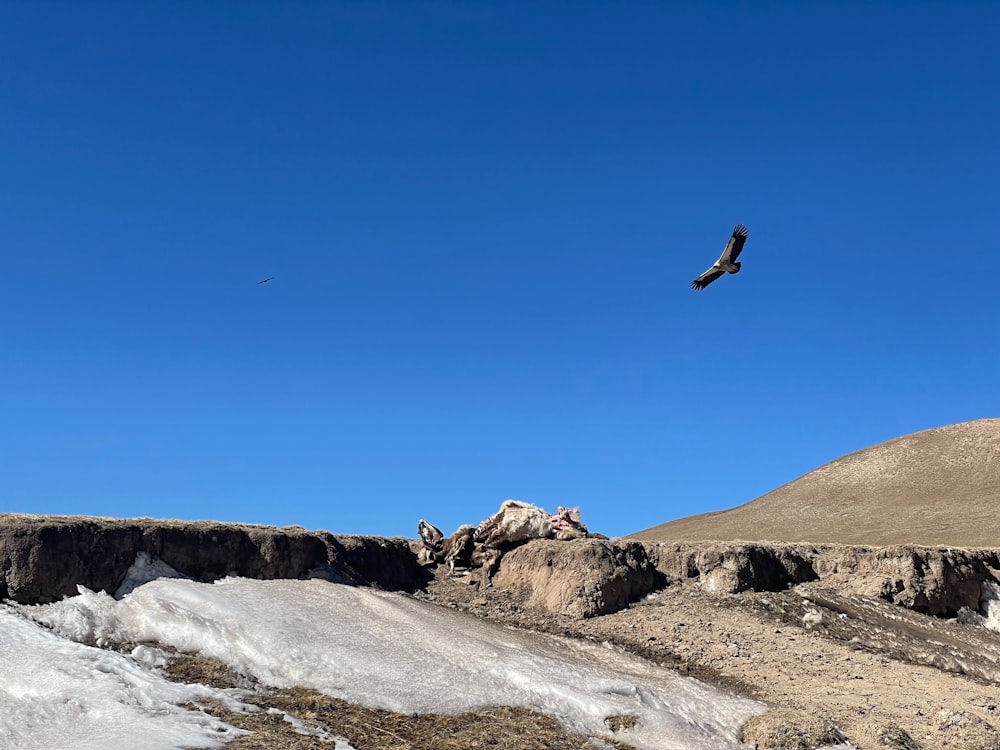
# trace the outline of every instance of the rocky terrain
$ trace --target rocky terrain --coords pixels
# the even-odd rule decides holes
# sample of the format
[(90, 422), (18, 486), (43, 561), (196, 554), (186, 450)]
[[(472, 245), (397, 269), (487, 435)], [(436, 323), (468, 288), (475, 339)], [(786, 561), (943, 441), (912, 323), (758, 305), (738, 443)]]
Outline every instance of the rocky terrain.
[(423, 595), (474, 614), (518, 626), (613, 642), (661, 663), (767, 702), (771, 710), (745, 727), (746, 738), (764, 748), (811, 748), (845, 738), (860, 748), (958, 748), (965, 750), (1000, 748), (1000, 635), (984, 626), (992, 601), (998, 552), (912, 547), (878, 548), (739, 543), (669, 544), (583, 540), (570, 543), (535, 541), (508, 554), (492, 590), (478, 591), (461, 580), (438, 575)]
[(140, 551), (198, 580), (211, 581), (228, 574), (270, 579), (320, 574), (335, 581), (396, 590), (514, 626), (612, 642), (645, 657), (766, 702), (772, 709), (745, 726), (745, 738), (763, 748), (808, 748), (845, 739), (862, 748), (989, 750), (1000, 746), (1000, 636), (987, 627), (997, 591), (1000, 551), (901, 546), (881, 547), (733, 542), (647, 542), (627, 540), (532, 541), (505, 554), (490, 588), (480, 588), (477, 577), (418, 566), (415, 540), (340, 536), (298, 529), (195, 522), (0, 515), (0, 596), (23, 603), (49, 602), (76, 593), (76, 584), (113, 592)]

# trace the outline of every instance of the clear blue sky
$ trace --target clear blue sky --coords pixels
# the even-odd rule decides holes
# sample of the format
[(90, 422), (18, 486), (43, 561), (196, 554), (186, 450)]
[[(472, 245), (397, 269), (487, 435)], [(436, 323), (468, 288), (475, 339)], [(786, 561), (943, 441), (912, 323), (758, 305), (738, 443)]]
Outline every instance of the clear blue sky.
[[(216, 519), (412, 537), (422, 516), (446, 530), (487, 517), (508, 496), (545, 506), (578, 505), (592, 530), (616, 536), (689, 514), (737, 506), (848, 452), (919, 429), (1000, 414), (997, 273), (1000, 154), (1000, 3), (632, 3), (0, 2), (0, 511)], [(741, 271), (696, 294), (687, 285), (717, 258), (737, 221), (751, 228)]]

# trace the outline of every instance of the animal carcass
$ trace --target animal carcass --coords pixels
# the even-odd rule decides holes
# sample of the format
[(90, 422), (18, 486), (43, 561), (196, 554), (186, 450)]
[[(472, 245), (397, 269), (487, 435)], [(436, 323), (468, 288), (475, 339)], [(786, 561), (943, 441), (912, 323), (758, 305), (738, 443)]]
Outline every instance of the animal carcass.
[(488, 547), (494, 548), (509, 547), (531, 539), (542, 539), (551, 538), (567, 540), (588, 536), (588, 530), (580, 520), (580, 514), (578, 508), (568, 509), (559, 507), (555, 515), (550, 514), (541, 508), (518, 500), (507, 500), (502, 503), (498, 512), (481, 523), (476, 532), (476, 541)]
[(418, 532), (422, 543), (422, 547), (418, 555), (418, 562), (423, 565), (447, 563), (453, 574), (456, 567), (469, 568), (473, 566), (473, 557), (475, 549), (474, 533), (475, 527), (468, 525), (462, 525), (447, 539), (439, 529), (422, 518), (418, 524)]

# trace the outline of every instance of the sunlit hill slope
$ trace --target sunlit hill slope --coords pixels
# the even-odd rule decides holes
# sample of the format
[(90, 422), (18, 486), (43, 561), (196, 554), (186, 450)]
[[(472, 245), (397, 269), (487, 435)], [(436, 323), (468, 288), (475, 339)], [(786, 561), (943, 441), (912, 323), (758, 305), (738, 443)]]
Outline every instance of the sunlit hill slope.
[(962, 547), (1000, 547), (1000, 419), (981, 419), (913, 433), (846, 455), (737, 508), (675, 520), (631, 535), (640, 540), (759, 540), (877, 545), (899, 544), (942, 545)]

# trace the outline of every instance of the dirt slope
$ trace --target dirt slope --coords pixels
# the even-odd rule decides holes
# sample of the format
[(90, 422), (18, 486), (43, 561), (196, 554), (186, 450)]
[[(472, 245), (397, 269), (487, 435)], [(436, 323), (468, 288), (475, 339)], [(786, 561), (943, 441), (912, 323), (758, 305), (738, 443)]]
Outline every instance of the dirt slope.
[(1000, 419), (981, 419), (913, 433), (842, 457), (744, 505), (729, 510), (679, 519), (633, 534), (632, 538), (654, 541), (695, 540), (741, 540), (878, 545), (907, 544), (965, 547), (1000, 547)]
[[(861, 750), (997, 750), (1000, 746), (1000, 692), (991, 672), (1000, 662), (1000, 635), (985, 628), (931, 617), (870, 596), (839, 593), (816, 582), (781, 591), (713, 591), (711, 572), (726, 567), (720, 558), (717, 566), (669, 583), (662, 589), (619, 611), (586, 618), (539, 607), (534, 585), (480, 589), (442, 569), (421, 597), (516, 627), (611, 643), (668, 667), (767, 703), (771, 710), (744, 726), (744, 740), (764, 750), (807, 750), (845, 738)], [(544, 588), (549, 576), (540, 573), (533, 581)], [(626, 731), (618, 738), (628, 743)]]

